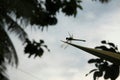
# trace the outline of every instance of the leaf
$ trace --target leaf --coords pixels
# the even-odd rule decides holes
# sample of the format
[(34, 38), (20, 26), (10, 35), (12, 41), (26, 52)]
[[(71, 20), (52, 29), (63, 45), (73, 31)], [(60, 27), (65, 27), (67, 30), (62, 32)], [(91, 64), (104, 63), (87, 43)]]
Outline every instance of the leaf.
[(82, 10), (83, 10), (82, 6), (81, 5), (77, 5), (78, 8)]
[(7, 24), (11, 24), (12, 25), (8, 26), (8, 30), (12, 32), (13, 32), (18, 35), (18, 36), (22, 41), (26, 41), (25, 40), (27, 36), (27, 34), (24, 30), (19, 24), (18, 26), (18, 23), (13, 20), (10, 16), (6, 15), (6, 20)]
[[(0, 36), (2, 37), (0, 38), (0, 48), (2, 47), (2, 49), (0, 49), (0, 50), (2, 50), (2, 51), (0, 51), (0, 55), (2, 55), (2, 57), (6, 58), (10, 64), (14, 64), (15, 63), (16, 64), (16, 67), (18, 65), (18, 57), (17, 57), (17, 54), (13, 44), (7, 33), (6, 33), (5, 29), (0, 25)], [(2, 53), (1, 53), (2, 52)]]

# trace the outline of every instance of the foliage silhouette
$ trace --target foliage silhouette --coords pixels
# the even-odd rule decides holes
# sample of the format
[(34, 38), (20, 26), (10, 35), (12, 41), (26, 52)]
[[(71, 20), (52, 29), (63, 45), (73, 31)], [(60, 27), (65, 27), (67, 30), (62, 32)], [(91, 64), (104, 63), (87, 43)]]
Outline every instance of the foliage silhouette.
[(27, 44), (24, 51), (26, 55), (27, 52), (29, 55), (28, 57), (30, 58), (32, 55), (36, 55), (33, 57), (37, 57), (37, 56), (41, 57), (43, 55), (44, 51), (42, 47), (46, 48), (49, 52), (50, 51), (47, 46), (48, 45), (44, 45), (44, 41), (42, 40), (41, 39), (39, 43), (35, 41), (32, 42), (28, 39), (26, 39), (26, 42)]
[[(90, 59), (88, 62), (89, 64), (94, 63), (96, 68), (97, 69), (93, 69), (87, 74), (86, 75), (87, 77), (90, 73), (94, 72), (93, 76), (93, 80), (95, 80), (100, 77), (104, 77), (102, 78), (107, 79), (116, 80), (116, 79), (119, 75), (119, 65), (118, 65), (114, 63), (110, 63), (110, 62), (105, 60), (101, 58), (98, 58), (94, 59)], [(110, 42), (107, 42), (104, 40), (100, 42), (105, 45), (103, 46), (104, 45), (95, 47), (97, 49), (105, 50), (108, 51), (113, 52), (117, 54), (119, 53), (117, 48), (115, 44)], [(109, 48), (106, 46), (109, 45)]]
[[(18, 57), (12, 41), (11, 42), (11, 38), (9, 36), (8, 32), (11, 32), (17, 34), (21, 41), (24, 42), (26, 41), (26, 38), (28, 38), (28, 35), (25, 30), (25, 26), (24, 28), (21, 24), (29, 24), (33, 27), (36, 27), (32, 25), (38, 25), (37, 27), (42, 30), (46, 27), (50, 25), (54, 25), (57, 24), (58, 21), (56, 17), (57, 16), (56, 14), (61, 11), (63, 13), (67, 16), (76, 16), (78, 8), (82, 10), (83, 9), (81, 5), (82, 1), (83, 0), (0, 0), (0, 38), (0, 70), (0, 80), (8, 80), (8, 78), (2, 73), (6, 71), (6, 67), (5, 63), (7, 63), (18, 66)], [(103, 3), (109, 1), (107, 0), (98, 0)], [(22, 21), (21, 22), (19, 25), (18, 20)], [(41, 51), (42, 53), (43, 51), (42, 50), (40, 47)], [(45, 45), (44, 47), (46, 47)], [(38, 56), (37, 54), (36, 56)], [(39, 56), (41, 56), (40, 54)], [(13, 16), (15, 17), (12, 17)]]

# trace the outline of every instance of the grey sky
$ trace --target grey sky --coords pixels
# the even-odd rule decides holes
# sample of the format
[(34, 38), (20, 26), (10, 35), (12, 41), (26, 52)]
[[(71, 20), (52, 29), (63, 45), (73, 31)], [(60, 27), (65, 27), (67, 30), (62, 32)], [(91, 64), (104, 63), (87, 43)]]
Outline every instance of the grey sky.
[[(61, 48), (62, 43), (63, 44), (60, 40), (65, 40), (65, 37), (69, 36), (68, 32), (74, 35), (75, 38), (79, 38), (84, 39), (88, 42), (85, 43), (81, 42), (74, 42), (74, 43), (85, 46), (92, 47), (99, 45), (101, 40), (108, 40), (118, 44), (118, 47), (120, 47), (120, 36), (119, 38), (120, 31), (119, 33), (120, 27), (120, 10), (119, 8), (120, 4), (120, 0), (112, 0), (110, 3), (106, 4), (102, 4), (94, 2), (92, 2), (89, 0), (85, 0), (82, 5), (84, 9), (83, 11), (79, 11), (77, 16), (75, 17), (77, 18), (69, 17), (64, 17), (64, 14), (58, 14), (58, 18), (59, 20), (58, 24), (54, 26), (50, 26), (47, 31), (42, 32), (29, 29), (27, 29), (29, 34), (30, 34), (29, 37), (38, 41), (40, 40), (38, 39), (45, 39), (45, 41), (48, 46), (51, 50), (50, 54), (46, 51), (42, 58), (38, 58), (34, 59), (32, 56), (29, 60), (27, 57), (28, 55), (23, 54), (23, 50), (21, 42), (17, 39), (16, 39), (12, 36), (14, 39), (12, 40), (16, 42), (15, 44), (18, 54), (20, 63), (18, 69), (13, 68), (9, 66), (9, 71), (8, 71), (11, 80), (89, 80), (87, 79), (92, 80), (92, 74), (85, 78), (85, 74), (89, 72), (90, 70), (94, 68), (94, 65), (87, 64), (87, 60), (96, 56), (94, 56), (83, 51), (77, 49), (73, 47), (69, 46), (68, 47), (67, 49)], [(99, 80), (103, 80), (101, 77)], [(119, 80), (120, 78), (116, 79)]]

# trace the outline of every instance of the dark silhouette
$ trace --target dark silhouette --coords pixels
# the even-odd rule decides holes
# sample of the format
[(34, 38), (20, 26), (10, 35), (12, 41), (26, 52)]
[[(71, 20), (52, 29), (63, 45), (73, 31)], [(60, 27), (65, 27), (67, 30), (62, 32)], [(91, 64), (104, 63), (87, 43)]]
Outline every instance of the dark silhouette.
[(105, 46), (98, 46), (96, 47), (94, 48), (97, 49), (101, 49), (107, 51), (110, 49)]
[[(69, 37), (66, 37), (66, 42), (72, 43), (70, 42), (75, 41), (79, 41), (86, 42), (86, 40), (78, 39), (72, 37), (74, 36), (69, 33)], [(64, 47), (65, 48), (67, 48), (68, 45)], [(63, 48), (64, 43), (63, 45), (61, 45)]]
[(105, 72), (104, 79), (109, 79), (110, 78), (112, 80), (116, 80), (116, 79), (119, 75), (119, 65), (113, 64), (111, 65), (109, 65), (108, 68), (105, 69)]
[(107, 42), (104, 40), (101, 41), (102, 44), (106, 44)]
[(78, 39), (72, 38), (74, 37), (66, 37), (66, 40), (69, 41), (81, 41), (86, 42), (86, 40)]
[[(110, 64), (109, 65), (110, 62), (105, 60), (101, 58), (96, 58), (98, 59), (91, 59), (87, 62), (90, 64), (90, 63), (94, 63), (96, 68), (97, 69), (93, 69), (87, 74), (85, 75), (88, 76), (88, 74), (92, 73), (93, 72), (94, 72), (93, 76), (93, 80), (95, 80), (100, 77), (104, 77), (102, 78), (107, 79), (116, 80), (116, 79), (119, 75), (119, 65), (114, 63)], [(118, 53), (118, 49), (117, 49), (115, 44), (110, 42), (107, 42), (104, 40), (100, 42), (103, 44), (105, 44), (110, 46), (110, 48), (108, 48), (105, 46), (99, 46), (95, 47), (95, 49), (99, 49), (107, 51), (113, 52), (117, 54)]]
[[(102, 3), (107, 3), (111, 0), (98, 0)], [(97, 0), (91, 0), (94, 1), (99, 1)]]
[[(101, 46), (94, 47), (96, 48), (94, 49), (99, 49), (107, 51), (116, 52), (114, 53), (119, 53), (117, 46), (113, 43), (105, 41), (106, 40), (101, 41), (102, 44), (106, 44)], [(109, 46), (109, 48), (106, 46), (105, 45), (107, 45)]]
[[(96, 80), (98, 78), (103, 76), (104, 77), (104, 79), (111, 79), (111, 80), (116, 80), (116, 78), (119, 76), (119, 65), (116, 65), (116, 64), (108, 64), (108, 61), (103, 61), (102, 62), (100, 61), (100, 62), (98, 62), (98, 59), (94, 59), (94, 61), (91, 62), (89, 61), (93, 60), (93, 59), (89, 60), (88, 63), (95, 63), (95, 65), (97, 69), (93, 69), (88, 74), (85, 75), (88, 76), (90, 73), (94, 72), (94, 74), (93, 74), (93, 80)], [(103, 73), (106, 73), (103, 75)], [(99, 59), (100, 60), (100, 59)], [(95, 60), (96, 60), (96, 61)]]
[(38, 56), (41, 57), (43, 55), (44, 51), (42, 47), (44, 47), (49, 51), (50, 51), (47, 46), (48, 45), (44, 45), (44, 41), (42, 40), (41, 39), (39, 43), (34, 40), (32, 43), (29, 39), (26, 39), (27, 46), (26, 44), (25, 49), (25, 51), (24, 49), (25, 54), (29, 54), (28, 58), (29, 57), (30, 58), (33, 54), (35, 58), (36, 57)]
[(115, 47), (115, 44), (110, 42), (106, 43), (112, 47)]
[(69, 34), (70, 37), (66, 37), (66, 41), (68, 42), (75, 41), (79, 41), (86, 42), (86, 40), (78, 39), (73, 38), (73, 35)]
[(103, 61), (103, 59), (99, 58), (95, 59), (91, 59), (87, 62), (90, 63), (102, 63)]

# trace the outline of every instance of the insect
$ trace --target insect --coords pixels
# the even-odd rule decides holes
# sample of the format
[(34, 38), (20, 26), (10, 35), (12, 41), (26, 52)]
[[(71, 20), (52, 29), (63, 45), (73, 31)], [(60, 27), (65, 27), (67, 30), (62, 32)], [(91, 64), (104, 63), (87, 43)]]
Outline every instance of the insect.
[(79, 41), (86, 42), (86, 40), (78, 39), (73, 38), (73, 34), (72, 36), (69, 32), (68, 35), (69, 33), (69, 37), (66, 37), (66, 41), (68, 42), (75, 41)]
[[(86, 40), (79, 39), (73, 38), (73, 34), (72, 36), (69, 32), (68, 35), (69, 33), (69, 37), (66, 37), (66, 42), (72, 43), (70, 42), (75, 41), (79, 41), (86, 42)], [(67, 45), (65, 48), (67, 48), (69, 46)], [(62, 46), (63, 46), (63, 45), (62, 44)]]

